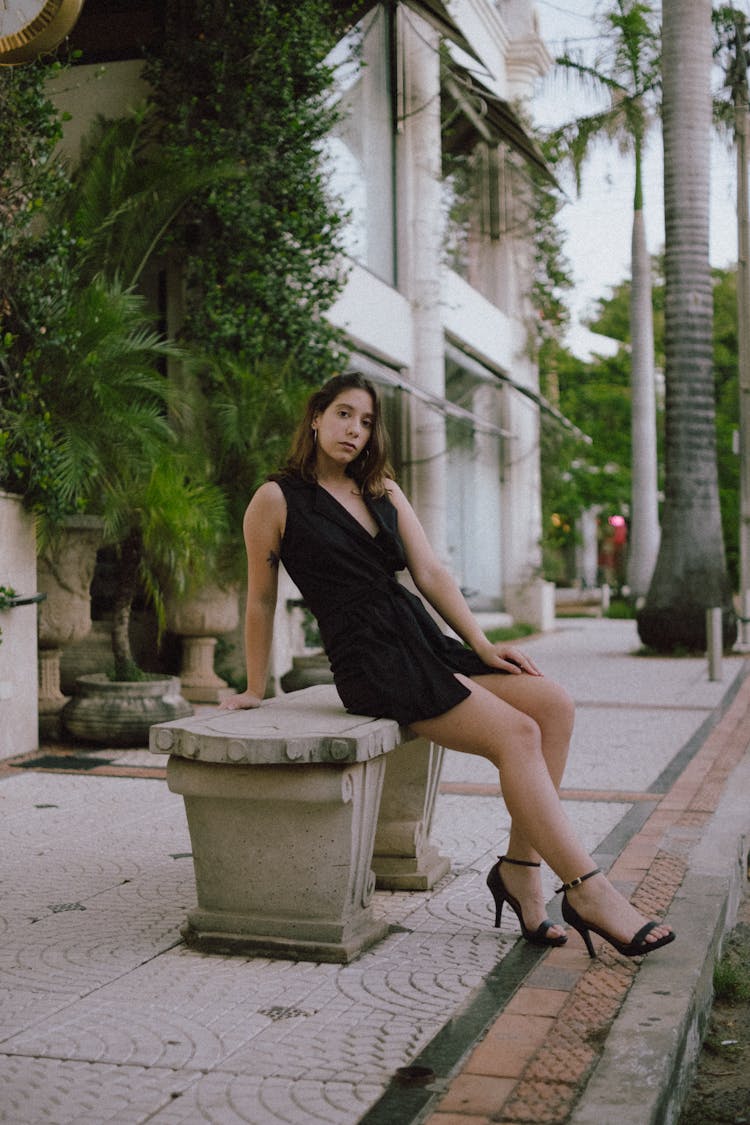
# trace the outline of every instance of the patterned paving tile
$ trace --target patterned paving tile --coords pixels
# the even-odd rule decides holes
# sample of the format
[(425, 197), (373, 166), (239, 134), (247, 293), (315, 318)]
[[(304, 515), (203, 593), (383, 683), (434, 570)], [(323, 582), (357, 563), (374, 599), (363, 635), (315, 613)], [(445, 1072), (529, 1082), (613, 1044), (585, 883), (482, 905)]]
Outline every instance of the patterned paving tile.
[(253, 1076), (212, 1073), (200, 1079), (183, 1094), (148, 1120), (155, 1125), (193, 1125), (197, 1122), (209, 1122), (215, 1125), (267, 1125), (278, 1122), (284, 1125), (312, 1125), (318, 1121), (327, 1125), (354, 1125), (380, 1095), (383, 1087), (374, 1083), (351, 1084), (334, 1080), (322, 1082), (301, 1080), (291, 1085), (287, 1080), (275, 1078), (264, 1079)]
[[(429, 895), (377, 892), (374, 909), (393, 927), (389, 936), (349, 966), (338, 966), (199, 954), (181, 945), (178, 930), (195, 898), (189, 840), (182, 803), (160, 780), (17, 772), (0, 782), (0, 1036), (0, 1120), (13, 1125), (88, 1123), (191, 1125), (198, 1122), (306, 1125), (317, 1122), (354, 1125), (386, 1088), (395, 1070), (411, 1061), (469, 1000), (515, 943), (519, 926), (508, 910), (498, 933), (484, 879), (495, 856), (504, 852), (509, 825), (504, 803), (497, 796), (442, 794), (436, 812), (432, 838), (453, 868)], [(591, 788), (595, 767), (607, 771), (601, 800), (566, 800), (566, 811), (590, 850), (618, 824), (629, 804), (611, 799), (612, 789), (636, 789), (661, 766), (653, 758), (651, 708), (620, 727), (612, 710), (599, 715), (616, 740), (632, 734), (641, 764), (632, 768), (634, 754), (598, 736), (593, 707), (579, 725), (566, 784)], [(443, 779), (495, 785), (497, 773), (481, 760), (448, 754)], [(535, 1101), (535, 1079), (551, 1091), (566, 1084), (561, 1074), (528, 1075), (530, 1100), (517, 1108), (523, 1120), (552, 1120)], [(653, 863), (655, 884), (642, 887), (656, 901), (672, 878), (660, 856)], [(555, 980), (537, 980), (537, 987), (560, 987), (567, 963), (560, 959)], [(684, 728), (702, 721), (699, 689)], [(647, 702), (650, 671), (640, 667), (634, 672)], [(543, 868), (544, 891), (550, 896), (557, 880)], [(560, 642), (558, 658), (570, 662), (569, 636)], [(127, 752), (127, 766), (142, 767), (142, 752)], [(613, 680), (611, 685), (625, 698), (634, 686)], [(604, 638), (597, 660), (609, 657)]]
[(0, 1102), (0, 1121), (12, 1125), (103, 1125), (134, 1125), (151, 1120), (154, 1114), (180, 1096), (196, 1079), (195, 1075), (135, 1067), (101, 1066), (90, 1063), (16, 1057), (5, 1058), (0, 1054), (0, 1084), (2, 1091)]

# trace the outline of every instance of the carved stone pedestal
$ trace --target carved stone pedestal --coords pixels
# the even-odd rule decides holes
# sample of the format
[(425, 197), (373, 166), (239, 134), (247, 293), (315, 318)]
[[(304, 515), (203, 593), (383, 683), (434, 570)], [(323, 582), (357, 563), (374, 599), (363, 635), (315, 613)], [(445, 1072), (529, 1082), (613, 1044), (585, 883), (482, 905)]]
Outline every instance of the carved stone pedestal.
[(388, 757), (386, 773), (374, 850), (373, 867), (376, 874), (378, 889), (399, 890), (428, 890), (450, 870), (450, 861), (440, 854), (429, 838), (437, 795), (444, 748), (419, 738), (401, 744)]
[(62, 710), (70, 698), (63, 694), (60, 685), (60, 666), (61, 650), (54, 648), (39, 648), (38, 653), (39, 692), (38, 703), (39, 736), (41, 741), (58, 740), (62, 734)]
[(182, 694), (188, 701), (209, 703), (218, 702), (231, 691), (224, 680), (215, 673), (213, 664), (217, 637), (233, 630), (237, 626), (239, 618), (239, 598), (236, 586), (226, 589), (215, 585), (204, 588), (183, 601), (170, 601), (167, 605), (167, 616), (169, 628), (182, 639), (182, 655), (180, 677)]
[(182, 657), (180, 673), (181, 690), (185, 698), (194, 702), (218, 702), (226, 695), (232, 693), (225, 681), (214, 672), (214, 653), (218, 638), (210, 636), (182, 636)]
[(54, 541), (37, 561), (38, 586), (47, 596), (40, 606), (38, 625), (39, 696), (38, 700), (39, 730), (41, 739), (57, 739), (62, 732), (62, 710), (70, 698), (61, 692), (60, 665), (62, 650), (87, 636), (91, 628), (90, 603), (90, 587), (95, 567), (97, 550), (102, 538), (101, 521), (97, 517), (77, 516), (67, 520)]
[(240, 766), (201, 763), (171, 756), (167, 772), (169, 789), (183, 795), (193, 850), (198, 901), (182, 931), (188, 945), (208, 951), (246, 952), (297, 959), (346, 962), (387, 933), (387, 924), (373, 916), (370, 905), (376, 882), (370, 864), (385, 758), (343, 766), (332, 765)]
[(405, 734), (395, 721), (346, 714), (333, 686), (321, 685), (269, 700), (254, 710), (217, 712), (157, 725), (150, 730), (150, 750), (169, 755), (167, 774), (170, 790), (183, 795), (193, 850), (198, 906), (189, 912), (183, 933), (188, 944), (199, 949), (318, 961), (347, 962), (387, 933), (387, 924), (374, 915), (371, 903), (376, 881), (371, 866), (386, 760)]

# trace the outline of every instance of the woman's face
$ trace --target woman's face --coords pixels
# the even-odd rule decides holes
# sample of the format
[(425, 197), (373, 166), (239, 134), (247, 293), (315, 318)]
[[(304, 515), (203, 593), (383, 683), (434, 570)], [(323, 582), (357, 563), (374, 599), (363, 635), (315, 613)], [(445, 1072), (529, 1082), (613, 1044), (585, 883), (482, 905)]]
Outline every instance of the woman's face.
[(346, 466), (357, 458), (369, 442), (374, 422), (374, 404), (370, 392), (357, 388), (348, 388), (341, 392), (326, 409), (314, 416), (313, 429), (317, 431), (317, 459), (329, 458), (338, 465)]

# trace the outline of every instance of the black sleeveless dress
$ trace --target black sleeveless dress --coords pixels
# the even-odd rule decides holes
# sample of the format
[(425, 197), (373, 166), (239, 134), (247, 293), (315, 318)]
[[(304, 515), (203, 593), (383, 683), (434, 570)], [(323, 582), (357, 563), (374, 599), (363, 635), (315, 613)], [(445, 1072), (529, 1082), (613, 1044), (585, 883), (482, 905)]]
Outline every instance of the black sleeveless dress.
[(458, 641), (443, 634), (418, 597), (405, 589), (394, 576), (407, 565), (398, 529), (396, 509), (387, 497), (366, 501), (379, 529), (374, 538), (331, 494), (317, 484), (284, 476), (275, 478), (286, 498), (287, 516), (280, 557), (318, 623), (323, 644), (330, 661), (336, 687), (346, 709), (355, 714), (392, 718), (404, 725), (443, 714), (471, 694), (455, 675), (457, 671), (469, 676), (496, 672)]

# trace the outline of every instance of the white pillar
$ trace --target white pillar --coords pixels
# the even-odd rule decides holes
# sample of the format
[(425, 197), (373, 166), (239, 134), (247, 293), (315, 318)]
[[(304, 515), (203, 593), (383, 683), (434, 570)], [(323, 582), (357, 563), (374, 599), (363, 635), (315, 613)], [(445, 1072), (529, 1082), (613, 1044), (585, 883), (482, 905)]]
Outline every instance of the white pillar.
[[(445, 397), (444, 352), (441, 306), (441, 267), (443, 236), (443, 217), (441, 201), (441, 154), (439, 37), (432, 27), (409, 10), (408, 19), (401, 19), (400, 28), (405, 58), (400, 183), (401, 191), (399, 286), (411, 302), (414, 343), (414, 363), (411, 375), (414, 384), (441, 398)], [(444, 416), (414, 397), (410, 400), (411, 420), (411, 497), (431, 542), (440, 557), (447, 558), (446, 511), (446, 441)]]

